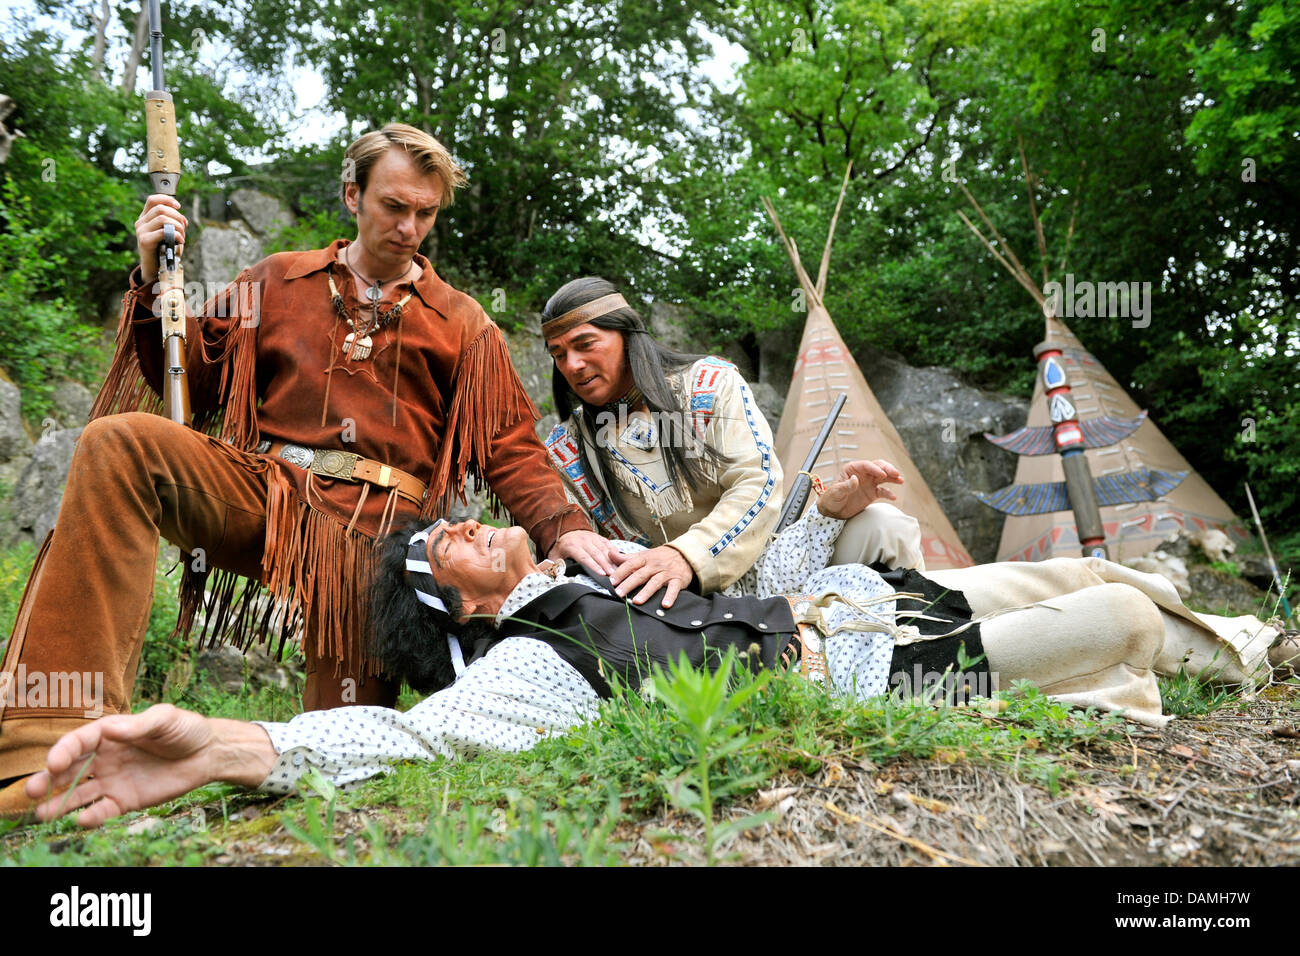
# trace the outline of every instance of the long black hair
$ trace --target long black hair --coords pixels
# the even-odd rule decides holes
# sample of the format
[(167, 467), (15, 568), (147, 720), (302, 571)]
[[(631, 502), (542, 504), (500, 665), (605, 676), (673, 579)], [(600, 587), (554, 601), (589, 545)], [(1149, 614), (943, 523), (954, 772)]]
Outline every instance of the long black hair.
[[(656, 435), (669, 481), (675, 484), (680, 478), (692, 491), (704, 487), (712, 478), (711, 472), (730, 462), (728, 457), (695, 433), (690, 425), (689, 399), (675, 393), (670, 383), (669, 374), (683, 370), (705, 356), (675, 351), (652, 338), (639, 314), (630, 305), (591, 319), (589, 325), (621, 332), (633, 383), (653, 416), (661, 424)], [(557, 414), (562, 422), (572, 414), (581, 424), (575, 439), (581, 452), (580, 462), (589, 484), (603, 493), (623, 521), (631, 525), (618, 483), (611, 481), (606, 489), (597, 480), (589, 456), (597, 455), (604, 474), (613, 475), (612, 462), (599, 443), (593, 450), (586, 437), (598, 435), (598, 416), (610, 409), (588, 405), (573, 392), (557, 365), (553, 367), (552, 394)], [(599, 277), (582, 277), (564, 284), (548, 301), (542, 313), (543, 324), (585, 304), (619, 291), (613, 284)]]
[[(465, 647), (492, 629), (487, 621), (477, 618), (449, 627), (439, 621), (442, 616), (418, 601), (414, 588), (406, 577), (406, 561), (411, 535), (425, 526), (425, 522), (413, 521), (392, 532), (381, 541), (376, 552), (377, 559), (371, 588), (370, 651), (388, 679), (407, 682), (415, 691), (427, 693), (440, 690), (455, 682), (455, 673), (447, 640), (447, 631), (457, 635)], [(443, 601), (453, 619), (461, 617), (462, 597), (457, 588), (435, 583), (437, 596)]]

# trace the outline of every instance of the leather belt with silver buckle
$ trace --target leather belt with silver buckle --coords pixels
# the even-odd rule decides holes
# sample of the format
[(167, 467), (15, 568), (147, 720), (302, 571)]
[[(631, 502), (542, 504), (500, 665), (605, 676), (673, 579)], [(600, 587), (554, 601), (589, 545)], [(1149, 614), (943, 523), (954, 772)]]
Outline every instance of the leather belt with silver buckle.
[(369, 459), (357, 454), (334, 449), (315, 449), (293, 444), (262, 442), (257, 450), (262, 453), (274, 455), (291, 464), (321, 476), (354, 482), (363, 481), (385, 488), (395, 488), (398, 494), (421, 504), (427, 496), (427, 486), (410, 474), (381, 462)]

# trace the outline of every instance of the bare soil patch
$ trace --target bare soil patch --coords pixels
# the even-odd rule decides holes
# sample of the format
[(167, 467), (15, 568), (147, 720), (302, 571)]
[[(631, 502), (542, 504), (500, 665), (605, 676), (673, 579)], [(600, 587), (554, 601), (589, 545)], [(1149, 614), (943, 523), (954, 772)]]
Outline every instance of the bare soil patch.
[[(879, 765), (828, 761), (815, 777), (787, 778), (729, 810), (732, 817), (772, 809), (780, 819), (739, 836), (727, 850), (739, 865), (947, 866), (951, 865), (1152, 866), (1243, 866), (1300, 864), (1300, 733), (1295, 688), (1283, 685), (1207, 716), (1174, 720), (1162, 733), (1131, 728), (1127, 739), (1069, 755), (1078, 776), (1053, 794), (1047, 788), (1018, 780), (1013, 767), (981, 765), (958, 757), (951, 762), (902, 759)], [(698, 861), (703, 833), (696, 820), (672, 815), (615, 835), (635, 843), (627, 862), (649, 866)], [(665, 830), (681, 839), (662, 839)]]

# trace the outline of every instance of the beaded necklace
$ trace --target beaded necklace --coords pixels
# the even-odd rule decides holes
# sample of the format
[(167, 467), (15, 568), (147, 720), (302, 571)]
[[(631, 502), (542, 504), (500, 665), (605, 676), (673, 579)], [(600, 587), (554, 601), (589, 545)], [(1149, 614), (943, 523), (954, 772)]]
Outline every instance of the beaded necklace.
[(331, 273), (327, 278), (332, 304), (339, 318), (345, 321), (351, 331), (346, 336), (341, 349), (346, 361), (362, 361), (367, 359), (373, 351), (372, 334), (376, 333), (401, 318), (404, 306), (410, 299), (413, 293), (408, 293), (393, 306), (381, 314), (378, 309), (383, 286), (405, 276), (410, 270), (409, 263), (402, 273), (382, 282), (378, 280), (368, 280), (350, 265), (348, 248), (341, 261), (355, 275), (369, 284), (364, 293), (371, 304), (371, 313), (368, 320), (363, 325), (351, 316)]

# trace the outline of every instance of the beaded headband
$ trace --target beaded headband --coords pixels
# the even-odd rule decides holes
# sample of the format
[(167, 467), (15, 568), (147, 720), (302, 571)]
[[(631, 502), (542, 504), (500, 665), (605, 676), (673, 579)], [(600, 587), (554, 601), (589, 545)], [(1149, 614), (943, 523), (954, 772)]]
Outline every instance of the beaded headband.
[(622, 295), (618, 293), (611, 293), (593, 300), (542, 324), (543, 339), (551, 339), (564, 334), (579, 325), (587, 323), (594, 319), (621, 309), (630, 308)]

